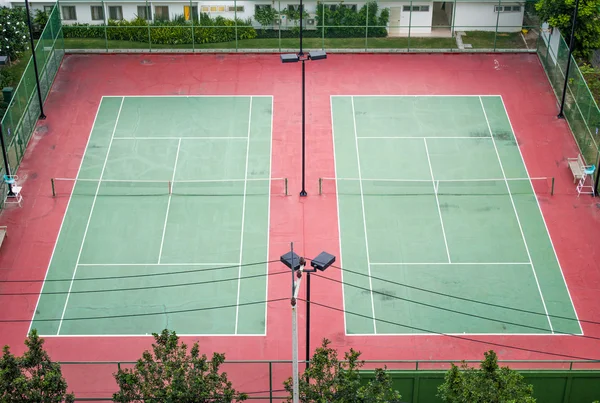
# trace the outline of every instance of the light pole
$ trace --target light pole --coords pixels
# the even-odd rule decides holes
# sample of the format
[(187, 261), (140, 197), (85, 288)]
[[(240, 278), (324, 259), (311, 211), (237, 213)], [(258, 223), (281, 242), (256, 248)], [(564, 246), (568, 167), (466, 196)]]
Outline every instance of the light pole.
[(307, 193), (305, 189), (305, 60), (319, 60), (326, 59), (327, 55), (325, 51), (312, 51), (308, 53), (308, 56), (304, 54), (302, 40), (302, 25), (303, 13), (304, 13), (302, 0), (300, 0), (300, 43), (299, 52), (296, 54), (284, 54), (280, 55), (282, 63), (294, 63), (300, 61), (302, 62), (302, 189), (299, 196), (306, 197)]
[(0, 145), (2, 150), (2, 154), (4, 162), (5, 176), (5, 181), (8, 185), (8, 192), (7, 197), (14, 197), (15, 195), (12, 189), (13, 184), (11, 180), (11, 173), (7, 155), (6, 146), (3, 132), (1, 122), (0, 123)]
[(566, 68), (564, 85), (558, 118), (564, 118), (564, 107), (569, 75), (569, 71), (571, 62), (572, 54), (574, 50), (575, 29), (579, 5), (579, 0), (576, 0), (575, 7), (572, 19), (572, 27), (570, 40), (569, 51)]
[[(292, 297), (291, 301), (292, 309), (292, 321), (293, 377), (293, 402), (296, 403), (298, 394), (298, 362), (297, 317), (296, 304), (303, 272), (307, 274), (307, 292), (306, 301), (307, 305), (306, 322), (306, 368), (308, 368), (310, 356), (310, 274), (319, 271), (324, 271), (335, 262), (336, 257), (326, 252), (322, 252), (315, 258), (311, 260), (312, 269), (305, 269), (306, 261), (303, 257), (298, 256), (293, 250), (293, 242), (290, 251), (280, 257), (280, 261), (292, 270)], [(296, 274), (298, 281), (294, 280), (294, 274)]]
[(46, 120), (46, 115), (44, 114), (43, 103), (40, 84), (39, 80), (39, 76), (36, 55), (34, 42), (32, 28), (31, 18), (28, 0), (25, 0), (25, 5), (26, 9), (28, 26), (29, 30), (30, 44), (32, 52), (32, 57), (34, 68), (36, 82), (37, 88), (38, 99), (40, 107), (40, 114), (39, 119)]

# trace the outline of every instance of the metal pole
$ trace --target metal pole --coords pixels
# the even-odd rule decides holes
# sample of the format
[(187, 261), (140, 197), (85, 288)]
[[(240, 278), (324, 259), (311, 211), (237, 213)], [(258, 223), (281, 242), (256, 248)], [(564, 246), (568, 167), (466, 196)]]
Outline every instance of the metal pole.
[(569, 51), (565, 76), (564, 86), (562, 96), (559, 114), (558, 113), (558, 118), (564, 118), (564, 106), (567, 88), (568, 82), (569, 72), (573, 50), (574, 50), (574, 41), (576, 22), (579, 4), (579, 0), (576, 0), (573, 16), (572, 28), (571, 33)]
[[(4, 163), (5, 173), (9, 178), (11, 175), (6, 149), (3, 131), (2, 128), (1, 121), (0, 123), (0, 146), (1, 146)], [(14, 196), (14, 194), (12, 190), (12, 184), (8, 182), (8, 196)]]
[(304, 197), (308, 195), (305, 189), (305, 61), (306, 60), (302, 59), (302, 189), (300, 193), (300, 196)]
[(300, 7), (299, 5), (300, 11), (300, 31), (299, 40), (300, 38), (299, 56), (302, 57), (303, 55), (303, 35), (302, 30), (303, 8), (303, 4), (302, 0), (300, 0)]
[(308, 369), (310, 358), (310, 292), (311, 276), (309, 272), (306, 272), (306, 285), (307, 289), (306, 296), (306, 364), (306, 369)]
[(30, 43), (32, 54), (34, 69), (37, 88), (38, 98), (40, 106), (40, 114), (39, 119), (46, 119), (46, 115), (44, 113), (43, 106), (43, 102), (39, 78), (36, 55), (35, 46), (33, 36), (32, 28), (31, 17), (29, 9), (29, 4), (28, 0), (25, 0), (25, 5), (26, 9), (28, 26), (29, 30)]
[[(597, 150), (598, 156), (598, 161), (596, 167), (594, 184), (594, 188), (593, 189), (594, 195), (598, 193), (597, 192), (600, 180), (600, 175), (599, 171), (600, 167), (600, 154), (599, 150)], [(596, 129), (596, 134), (598, 133), (598, 129)], [(554, 177), (553, 179), (553, 186), (554, 184)]]

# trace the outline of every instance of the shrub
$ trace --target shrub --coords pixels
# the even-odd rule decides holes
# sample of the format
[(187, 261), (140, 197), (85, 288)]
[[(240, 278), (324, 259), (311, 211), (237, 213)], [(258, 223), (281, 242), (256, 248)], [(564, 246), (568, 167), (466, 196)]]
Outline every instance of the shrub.
[(324, 7), (322, 2), (318, 2), (317, 7), (317, 21), (319, 27), (324, 26), (326, 28), (317, 28), (325, 30), (324, 36), (328, 38), (340, 38), (365, 37), (365, 26), (374, 27), (368, 29), (368, 37), (387, 37), (387, 31), (385, 27), (389, 20), (389, 9), (382, 9), (378, 16), (379, 7), (377, 1), (369, 1), (357, 11), (345, 6), (341, 3), (332, 9), (329, 4)]
[(26, 13), (23, 9), (2, 7), (0, 9), (0, 55), (4, 55), (8, 56), (10, 60), (16, 60), (22, 52), (26, 50), (29, 39), (29, 31), (25, 22), (27, 17)]
[(256, 31), (251, 25), (250, 20), (231, 20), (220, 17), (213, 18), (203, 13), (198, 21), (193, 24), (184, 20), (182, 15), (173, 21), (157, 21), (149, 24), (145, 19), (137, 18), (130, 21), (124, 20), (119, 21), (109, 20), (106, 26), (102, 25), (76, 24), (63, 26), (63, 31), (65, 38), (104, 38), (106, 29), (106, 39), (111, 40), (116, 40), (140, 42), (156, 44), (173, 45), (199, 43), (213, 43), (235, 41), (235, 26), (237, 21), (237, 29), (238, 39), (253, 39), (257, 37)]

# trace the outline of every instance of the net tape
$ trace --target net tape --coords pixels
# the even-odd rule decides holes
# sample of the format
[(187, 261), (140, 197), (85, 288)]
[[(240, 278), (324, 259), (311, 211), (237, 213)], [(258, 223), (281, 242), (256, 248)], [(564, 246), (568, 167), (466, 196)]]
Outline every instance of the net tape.
[(171, 195), (194, 196), (237, 196), (266, 195), (273, 194), (288, 195), (287, 188), (287, 178), (258, 178), (223, 180), (193, 180), (171, 181), (136, 180), (111, 180), (60, 178), (52, 178), (51, 183), (53, 196), (66, 195), (93, 196), (154, 196)]
[(481, 179), (463, 180), (405, 180), (383, 179), (333, 178), (319, 178), (319, 194), (337, 193), (338, 194), (386, 196), (450, 195), (460, 196), (476, 195), (491, 196), (495, 195), (538, 194), (554, 194), (554, 177), (538, 177), (536, 178)]

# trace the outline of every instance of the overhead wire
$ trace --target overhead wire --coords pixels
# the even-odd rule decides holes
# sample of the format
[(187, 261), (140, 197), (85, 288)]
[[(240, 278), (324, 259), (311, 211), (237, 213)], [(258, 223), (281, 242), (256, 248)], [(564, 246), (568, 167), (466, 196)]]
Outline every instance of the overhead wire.
[(548, 334), (558, 333), (560, 334), (595, 340), (600, 340), (600, 337), (591, 336), (553, 330), (552, 332), (546, 328), (523, 324), (489, 317), (452, 309), (407, 298), (401, 297), (391, 294), (371, 289), (324, 276), (317, 276), (329, 281), (352, 287), (390, 298), (404, 301), (410, 303), (457, 314), (471, 317), (479, 319), (521, 327), (544, 331)]
[[(403, 327), (425, 333), (443, 336), (455, 339), (493, 346), (540, 354), (569, 358), (578, 360), (593, 361), (599, 361), (599, 358), (594, 358), (584, 357), (567, 354), (557, 353), (511, 345), (489, 341), (481, 340), (465, 336), (462, 336), (440, 332), (429, 329), (422, 328), (410, 325), (372, 317), (371, 316), (358, 313), (316, 302), (311, 300), (310, 304), (336, 311), (380, 322)], [(298, 297), (298, 300), (306, 302), (306, 300)]]
[(600, 325), (600, 322), (551, 314), (547, 314), (544, 312), (533, 311), (525, 309), (487, 302), (470, 298), (463, 297), (456, 295), (445, 293), (403, 283), (398, 282), (388, 279), (363, 273), (338, 266), (332, 265), (331, 267), (350, 273), (395, 285), (424, 292), (464, 301), (498, 308), (547, 317), (571, 321), (577, 321), (581, 323)]
[(45, 295), (56, 295), (79, 294), (85, 294), (130, 291), (137, 291), (155, 289), (161, 289), (179, 287), (201, 285), (218, 283), (231, 281), (235, 281), (289, 273), (289, 271), (279, 271), (281, 272), (267, 273), (262, 273), (254, 275), (239, 277), (233, 277), (222, 279), (193, 282), (185, 283), (165, 284), (150, 286), (146, 286), (125, 288), (105, 289), (101, 289), (61, 291), (18, 292), (10, 293), (0, 293), (0, 296), (20, 296)]
[[(271, 260), (265, 261), (231, 265), (196, 269), (192, 270), (171, 271), (167, 272), (149, 273), (130, 275), (111, 276), (101, 277), (77, 278), (53, 279), (38, 279), (16, 280), (0, 280), (0, 284), (5, 283), (32, 283), (55, 282), (87, 281), (109, 280), (114, 279), (142, 278), (145, 277), (161, 276), (185, 274), (199, 272), (207, 272), (211, 271), (235, 268), (274, 263), (280, 260)], [(153, 264), (148, 264), (147, 267), (156, 266)], [(173, 263), (172, 266), (178, 266), (178, 263)]]

